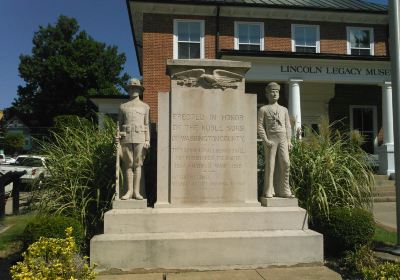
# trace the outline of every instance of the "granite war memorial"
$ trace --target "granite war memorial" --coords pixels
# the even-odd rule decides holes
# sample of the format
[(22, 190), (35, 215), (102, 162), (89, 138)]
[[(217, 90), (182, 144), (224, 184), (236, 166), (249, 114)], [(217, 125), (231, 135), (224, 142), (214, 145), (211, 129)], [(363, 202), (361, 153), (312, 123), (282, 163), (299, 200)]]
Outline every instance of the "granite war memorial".
[[(323, 262), (323, 244), (322, 235), (308, 229), (306, 211), (298, 207), (297, 199), (287, 192), (281, 193), (282, 185), (274, 185), (278, 197), (272, 197), (272, 191), (264, 192), (264, 198), (257, 198), (257, 95), (245, 93), (245, 75), (252, 65), (247, 62), (216, 60), (167, 60), (167, 73), (171, 79), (171, 90), (158, 95), (157, 160), (157, 199), (154, 207), (148, 207), (135, 192), (121, 198), (119, 189), (112, 209), (104, 215), (104, 234), (95, 236), (91, 241), (91, 264), (96, 263), (99, 269), (117, 268), (127, 271), (141, 268), (148, 269), (209, 269), (263, 267), (273, 265), (292, 265), (302, 263)], [(273, 136), (268, 129), (261, 119), (261, 125), (267, 137)], [(283, 107), (270, 107), (277, 114), (277, 108), (282, 110), (281, 116), (285, 116)], [(290, 136), (282, 147), (288, 152)], [(288, 178), (276, 181), (287, 182)], [(134, 123), (126, 125), (136, 128)], [(268, 153), (268, 142), (264, 147)], [(281, 155), (286, 156), (283, 149)], [(275, 121), (281, 120), (275, 116)], [(260, 117), (258, 129), (260, 131)]]

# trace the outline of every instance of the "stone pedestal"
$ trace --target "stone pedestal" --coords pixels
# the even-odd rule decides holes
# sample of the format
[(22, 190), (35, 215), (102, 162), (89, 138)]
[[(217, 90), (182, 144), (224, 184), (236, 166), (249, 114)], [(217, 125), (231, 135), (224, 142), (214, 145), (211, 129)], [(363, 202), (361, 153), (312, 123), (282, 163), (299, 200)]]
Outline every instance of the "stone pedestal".
[(198, 269), (202, 270), (228, 268), (264, 267), (272, 265), (292, 265), (302, 263), (323, 262), (323, 236), (308, 229), (306, 211), (298, 207), (296, 199), (267, 199), (261, 203), (269, 207), (262, 207), (257, 197), (257, 155), (256, 142), (257, 108), (256, 95), (244, 93), (244, 76), (251, 63), (216, 60), (171, 60), (167, 62), (167, 71), (171, 77), (171, 93), (160, 93), (158, 101), (157, 198), (156, 208), (136, 209), (126, 209), (124, 203), (116, 202), (113, 209), (105, 214), (104, 234), (95, 236), (91, 241), (91, 263), (96, 263), (99, 269), (119, 268), (126, 271), (139, 268), (152, 269)]
[(131, 200), (114, 200), (113, 203), (113, 209), (143, 209), (147, 208), (147, 199), (139, 200), (129, 199)]
[(260, 200), (262, 206), (269, 207), (296, 207), (298, 206), (298, 202), (297, 198), (282, 198), (278, 197), (270, 198), (261, 197)]

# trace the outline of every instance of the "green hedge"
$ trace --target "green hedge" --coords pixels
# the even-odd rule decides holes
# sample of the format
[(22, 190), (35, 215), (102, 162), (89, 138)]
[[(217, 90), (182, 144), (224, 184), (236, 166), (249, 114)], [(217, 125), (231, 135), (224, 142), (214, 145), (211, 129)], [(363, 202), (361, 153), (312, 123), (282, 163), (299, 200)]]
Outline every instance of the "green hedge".
[(72, 236), (74, 237), (76, 243), (80, 248), (84, 243), (84, 239), (85, 237), (83, 227), (79, 221), (75, 219), (67, 217), (61, 216), (37, 216), (27, 224), (22, 236), (24, 247), (27, 248), (31, 244), (37, 241), (40, 237), (57, 238), (65, 238), (65, 229), (69, 227), (73, 228)]
[(370, 244), (374, 235), (375, 227), (373, 217), (371, 213), (365, 210), (356, 208), (352, 209), (346, 208), (333, 208), (329, 214), (329, 218), (323, 215), (316, 215), (309, 226), (324, 235), (324, 241), (325, 253), (329, 255), (340, 255), (347, 250), (354, 251), (357, 246), (360, 246)]

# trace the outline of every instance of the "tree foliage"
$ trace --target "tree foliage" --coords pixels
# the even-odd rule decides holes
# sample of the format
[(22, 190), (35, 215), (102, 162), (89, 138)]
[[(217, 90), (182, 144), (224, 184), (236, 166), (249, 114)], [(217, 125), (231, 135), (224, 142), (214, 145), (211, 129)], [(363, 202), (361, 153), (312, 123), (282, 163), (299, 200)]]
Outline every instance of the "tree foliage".
[(86, 117), (91, 116), (91, 110), (87, 101), (88, 97), (95, 95), (118, 95), (129, 78), (126, 73), (122, 73), (124, 64), (126, 60), (125, 54), (119, 54), (116, 46), (109, 46), (95, 40), (84, 31), (80, 31), (80, 27), (75, 19), (60, 15), (56, 24), (45, 27), (40, 26), (38, 31), (34, 33), (32, 54), (20, 56), (19, 72), (26, 84), (18, 87), (18, 97), (13, 103), (18, 112), (34, 118), (43, 126), (50, 126), (55, 116), (73, 114)]
[(25, 142), (25, 138), (23, 134), (19, 132), (7, 132), (5, 136), (3, 142), (7, 153), (9, 153), (13, 154), (13, 153), (21, 151), (23, 149)]

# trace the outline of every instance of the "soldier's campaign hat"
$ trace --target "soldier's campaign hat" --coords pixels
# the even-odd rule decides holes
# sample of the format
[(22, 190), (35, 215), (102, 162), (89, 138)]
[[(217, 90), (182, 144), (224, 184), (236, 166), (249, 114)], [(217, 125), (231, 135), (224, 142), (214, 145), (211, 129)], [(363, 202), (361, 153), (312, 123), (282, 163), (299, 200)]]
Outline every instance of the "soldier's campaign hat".
[(269, 90), (275, 89), (280, 90), (280, 85), (275, 82), (270, 82), (266, 87), (266, 91), (271, 91)]
[(140, 88), (143, 92), (144, 88), (141, 84), (140, 80), (139, 80), (135, 78), (132, 78), (128, 81), (127, 88)]

